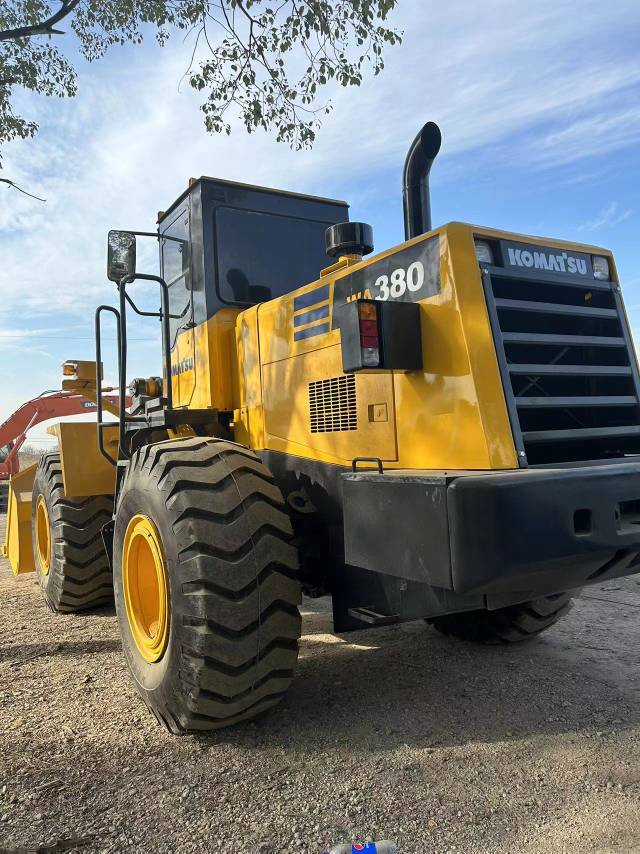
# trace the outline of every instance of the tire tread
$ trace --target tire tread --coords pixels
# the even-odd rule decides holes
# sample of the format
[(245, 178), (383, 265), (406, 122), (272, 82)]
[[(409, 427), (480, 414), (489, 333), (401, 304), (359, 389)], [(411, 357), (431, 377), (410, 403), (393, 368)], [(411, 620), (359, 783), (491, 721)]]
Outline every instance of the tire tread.
[(55, 612), (70, 613), (107, 604), (113, 599), (112, 573), (103, 544), (101, 533), (102, 527), (111, 520), (113, 502), (111, 497), (103, 495), (71, 500), (65, 496), (62, 470), (59, 453), (53, 452), (42, 455), (36, 477), (36, 486), (40, 480), (48, 486), (50, 499), (48, 509), (53, 537), (52, 546), (53, 563), (48, 577), (41, 576), (41, 584), (47, 605)]
[(216, 729), (253, 717), (278, 703), (288, 688), (295, 670), (301, 626), (297, 551), (292, 542), (293, 531), (282, 495), (268, 469), (252, 451), (230, 442), (210, 438), (192, 437), (155, 443), (136, 452), (128, 468), (122, 494), (142, 476), (162, 493), (177, 552), (175, 571), (180, 591), (174, 617), (180, 620), (180, 659), (170, 700), (159, 701), (159, 694), (140, 690), (157, 719), (173, 733)]
[(517, 643), (532, 639), (555, 624), (568, 613), (572, 606), (572, 598), (574, 591), (539, 598), (519, 605), (510, 606), (493, 611), (479, 610), (432, 618), (428, 621), (440, 632), (463, 640), (491, 644)]

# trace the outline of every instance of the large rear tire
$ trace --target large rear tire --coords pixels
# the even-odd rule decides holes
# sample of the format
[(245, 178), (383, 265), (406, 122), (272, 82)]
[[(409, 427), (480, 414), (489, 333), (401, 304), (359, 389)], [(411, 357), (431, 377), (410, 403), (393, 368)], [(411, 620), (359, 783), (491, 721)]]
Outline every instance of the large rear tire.
[(428, 620), (441, 633), (457, 637), (463, 640), (488, 644), (505, 643), (516, 643), (532, 639), (558, 622), (572, 608), (572, 591), (539, 598), (525, 603), (491, 611), (481, 610), (441, 616)]
[(101, 534), (102, 528), (112, 517), (113, 499), (109, 496), (97, 496), (80, 499), (70, 499), (65, 496), (60, 457), (58, 453), (47, 453), (41, 457), (34, 481), (32, 503), (32, 524), (33, 550), (37, 577), (46, 603), (53, 612), (68, 613), (96, 607), (113, 600), (112, 575)]
[(275, 705), (288, 689), (294, 675), (301, 626), (297, 552), (291, 542), (292, 529), (282, 496), (267, 468), (247, 448), (220, 440), (194, 437), (161, 442), (139, 449), (130, 461), (117, 506), (114, 541), (114, 584), (116, 605), (125, 655), (139, 692), (157, 719), (174, 733), (220, 728), (253, 717)]

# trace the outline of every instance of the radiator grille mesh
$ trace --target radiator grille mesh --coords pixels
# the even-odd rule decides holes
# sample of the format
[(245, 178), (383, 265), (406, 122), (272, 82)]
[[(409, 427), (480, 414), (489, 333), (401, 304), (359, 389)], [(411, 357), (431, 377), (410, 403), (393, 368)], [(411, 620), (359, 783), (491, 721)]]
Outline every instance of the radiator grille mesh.
[(521, 459), (532, 465), (619, 457), (640, 452), (640, 388), (636, 361), (619, 293), (613, 282), (574, 280), (557, 276), (552, 281), (493, 267), (484, 271), (485, 292), (513, 428)]
[(309, 383), (309, 396), (310, 428), (312, 433), (321, 433), (351, 431), (357, 430), (357, 409), (355, 376), (350, 374)]

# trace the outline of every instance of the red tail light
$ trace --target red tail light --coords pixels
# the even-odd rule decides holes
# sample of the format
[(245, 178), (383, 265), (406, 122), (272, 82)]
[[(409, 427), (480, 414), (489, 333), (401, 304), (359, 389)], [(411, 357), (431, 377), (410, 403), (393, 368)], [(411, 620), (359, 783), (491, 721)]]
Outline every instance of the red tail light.
[(343, 371), (347, 373), (364, 370), (368, 371), (383, 370), (416, 371), (422, 369), (422, 336), (419, 304), (390, 301), (356, 299), (334, 308), (333, 328), (340, 328)]
[(372, 368), (380, 367), (381, 362), (378, 317), (377, 307), (375, 302), (358, 301), (358, 309), (361, 356), (362, 366)]

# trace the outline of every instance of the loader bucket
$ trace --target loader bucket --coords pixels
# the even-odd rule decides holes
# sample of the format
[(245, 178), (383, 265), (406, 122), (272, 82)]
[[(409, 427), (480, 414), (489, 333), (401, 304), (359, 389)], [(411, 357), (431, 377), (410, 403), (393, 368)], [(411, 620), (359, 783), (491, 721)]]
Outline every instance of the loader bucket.
[(32, 492), (37, 466), (36, 464), (12, 476), (9, 486), (8, 505), (6, 524), (5, 542), (2, 548), (2, 555), (9, 560), (14, 575), (32, 572), (35, 570), (32, 541), (31, 505), (32, 501)]

